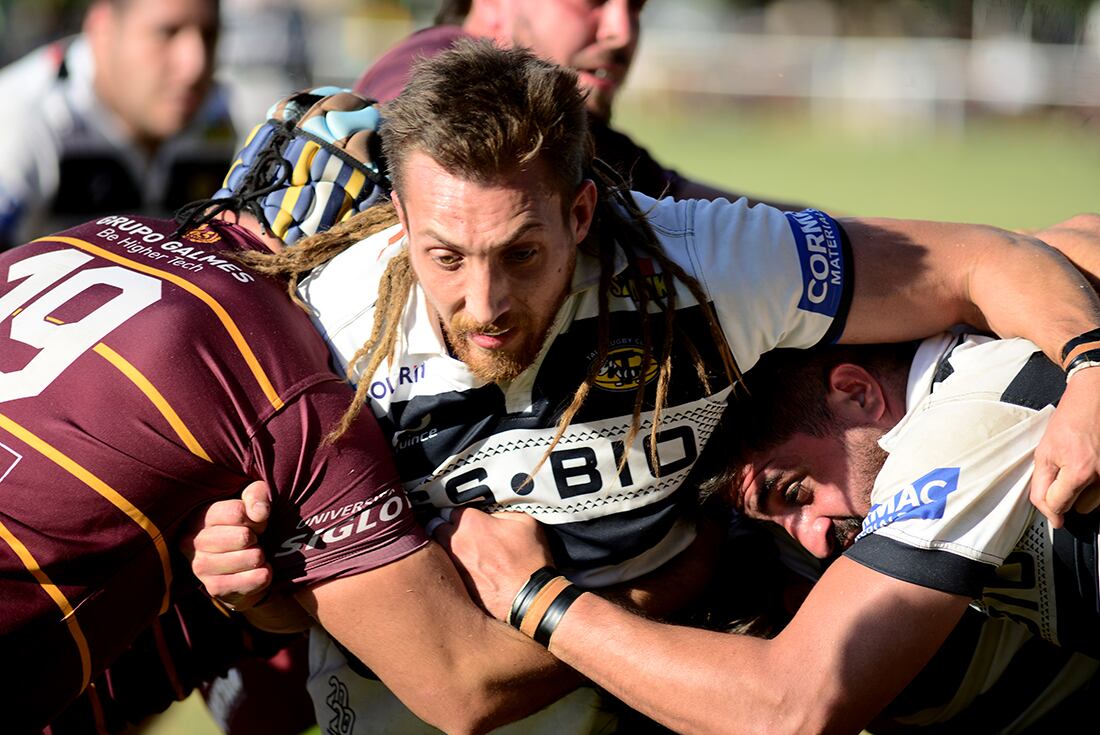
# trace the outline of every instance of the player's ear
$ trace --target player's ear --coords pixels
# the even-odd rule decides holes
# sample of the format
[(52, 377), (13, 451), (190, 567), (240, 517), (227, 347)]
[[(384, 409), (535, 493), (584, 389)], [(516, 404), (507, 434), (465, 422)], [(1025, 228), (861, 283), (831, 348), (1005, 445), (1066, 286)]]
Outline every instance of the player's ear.
[(828, 372), (828, 394), (827, 399), (831, 412), (840, 419), (859, 425), (878, 421), (886, 411), (886, 404), (883, 388), (876, 378), (861, 366), (851, 363), (839, 363)]
[(585, 178), (575, 191), (574, 198), (570, 211), (570, 224), (574, 238), (574, 244), (579, 244), (587, 235), (594, 218), (598, 194), (595, 184), (592, 180)]

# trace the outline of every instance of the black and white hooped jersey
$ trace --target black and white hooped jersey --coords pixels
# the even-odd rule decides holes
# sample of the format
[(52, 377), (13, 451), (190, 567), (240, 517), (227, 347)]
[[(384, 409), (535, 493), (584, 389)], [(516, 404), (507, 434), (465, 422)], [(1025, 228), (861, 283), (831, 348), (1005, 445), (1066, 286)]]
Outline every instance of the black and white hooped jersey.
[[(711, 370), (709, 395), (697, 377), (687, 350), (677, 341), (671, 385), (658, 432), (656, 467), (649, 458), (652, 404), (643, 412), (641, 430), (630, 447), (626, 446), (638, 381), (649, 383), (650, 401), (656, 385), (656, 366), (642, 366), (642, 342), (634, 290), (643, 287), (660, 290), (668, 287), (655, 262), (643, 261), (644, 285), (622, 278), (622, 252), (610, 296), (611, 322), (610, 352), (585, 403), (530, 484), (523, 483), (551, 444), (559, 417), (597, 356), (598, 260), (579, 252), (571, 289), (534, 364), (508, 385), (485, 383), (447, 353), (437, 320), (430, 314), (423, 291), (415, 287), (405, 311), (394, 362), (368, 377), (371, 404), (394, 448), (401, 477), (415, 505), (441, 507), (475, 504), (485, 509), (527, 512), (546, 524), (558, 565), (582, 585), (601, 586), (634, 578), (655, 569), (685, 548), (694, 537), (694, 526), (683, 510), (695, 501), (683, 484), (718, 421), (730, 389), (703, 310), (713, 310), (740, 370), (748, 370), (766, 351), (778, 347), (809, 347), (834, 338), (842, 330), (850, 289), (850, 258), (840, 225), (819, 211), (786, 213), (764, 206), (749, 208), (745, 202), (654, 200), (635, 194), (668, 256), (699, 282), (710, 301), (700, 305), (684, 285), (676, 283), (676, 331), (689, 335)], [(299, 292), (311, 306), (340, 370), (370, 336), (379, 277), (389, 261), (405, 244), (397, 226), (354, 245), (304, 281)], [(653, 344), (662, 344), (663, 319), (651, 320)]]
[(858, 539), (846, 555), (876, 571), (923, 586), (974, 597), (981, 609), (1020, 620), (1045, 639), (1096, 656), (1100, 651), (1100, 611), (1097, 600), (1097, 514), (1068, 517), (1064, 529), (1053, 529), (1029, 502), (1028, 489), (1034, 463), (1034, 453), (1065, 386), (1064, 374), (1030, 342), (965, 335), (948, 335), (924, 341), (917, 353), (909, 376), (906, 416), (879, 441), (889, 456), (872, 490), (871, 508)]

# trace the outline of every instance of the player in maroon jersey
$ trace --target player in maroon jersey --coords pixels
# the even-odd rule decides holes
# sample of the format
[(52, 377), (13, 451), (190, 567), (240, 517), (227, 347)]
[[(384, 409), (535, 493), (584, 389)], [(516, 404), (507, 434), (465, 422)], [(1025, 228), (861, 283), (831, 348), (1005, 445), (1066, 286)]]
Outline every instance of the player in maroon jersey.
[(177, 568), (176, 541), (183, 522), (200, 504), (236, 495), (249, 480), (263, 479), (276, 489), (264, 545), (273, 562), (276, 585), (294, 593), (302, 605), (439, 727), (462, 730), (509, 715), (507, 700), (536, 708), (529, 691), (515, 697), (500, 685), (512, 672), (496, 670), (494, 648), (527, 645), (474, 608), (451, 564), (414, 523), (383, 438), (368, 414), (335, 443), (325, 439), (350, 402), (350, 389), (330, 372), (328, 351), (306, 315), (286, 297), (284, 285), (245, 269), (230, 252), (275, 247), (339, 222), (374, 201), (382, 184), (366, 154), (378, 118), (372, 106), (357, 96), (324, 89), (296, 95), (273, 109), (273, 120), (257, 128), (223, 190), (178, 227), (175, 222), (121, 215), (102, 218), (0, 254), (0, 631), (0, 696), (7, 731), (24, 732), (45, 726), (195, 581)]

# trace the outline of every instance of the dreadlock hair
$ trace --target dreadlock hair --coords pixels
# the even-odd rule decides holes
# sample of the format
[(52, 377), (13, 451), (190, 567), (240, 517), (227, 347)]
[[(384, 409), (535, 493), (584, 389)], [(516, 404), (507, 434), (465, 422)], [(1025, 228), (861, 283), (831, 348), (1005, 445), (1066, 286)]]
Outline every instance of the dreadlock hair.
[(896, 344), (829, 346), (806, 350), (778, 349), (766, 354), (747, 374), (744, 381), (745, 393), (730, 401), (700, 463), (703, 467), (699, 495), (703, 502), (716, 495), (725, 496), (733, 483), (739, 482), (749, 454), (769, 451), (797, 434), (806, 434), (818, 438), (833, 435), (843, 428), (827, 402), (830, 372), (838, 365), (846, 362), (861, 366), (883, 385), (904, 387), (917, 343), (908, 342)]

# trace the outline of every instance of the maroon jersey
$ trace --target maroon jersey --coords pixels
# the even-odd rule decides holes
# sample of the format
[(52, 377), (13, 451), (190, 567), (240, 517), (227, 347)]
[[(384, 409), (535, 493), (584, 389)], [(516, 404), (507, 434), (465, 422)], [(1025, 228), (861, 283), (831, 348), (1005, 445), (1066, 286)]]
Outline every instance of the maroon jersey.
[(305, 313), (288, 300), (281, 284), (255, 275), (226, 256), (226, 249), (260, 246), (245, 230), (227, 225), (203, 226), (172, 240), (173, 222), (114, 215), (0, 254), (0, 660), (4, 661), (0, 699), (19, 703), (3, 709), (7, 728), (12, 713), (26, 715), (28, 726), (41, 726), (170, 605), (176, 537), (183, 520), (200, 505), (237, 494), (249, 480), (264, 479), (277, 493), (264, 543), (279, 584), (313, 583), (383, 565), (426, 544), (397, 480), (388, 447), (368, 411), (335, 446), (323, 441), (351, 401), (351, 389), (330, 371), (327, 350)]

